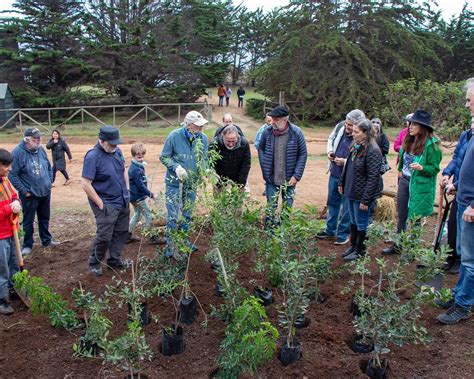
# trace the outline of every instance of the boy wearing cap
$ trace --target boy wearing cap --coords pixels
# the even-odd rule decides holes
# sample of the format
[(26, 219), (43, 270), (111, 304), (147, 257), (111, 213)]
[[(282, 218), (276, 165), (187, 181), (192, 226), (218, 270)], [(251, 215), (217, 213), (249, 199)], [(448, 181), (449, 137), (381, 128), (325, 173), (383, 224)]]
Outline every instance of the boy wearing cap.
[(95, 276), (103, 275), (101, 264), (108, 250), (110, 254), (106, 264), (110, 267), (120, 269), (128, 267), (128, 262), (122, 260), (121, 256), (125, 243), (128, 239), (129, 217), (129, 192), (127, 186), (124, 157), (117, 145), (122, 143), (118, 129), (109, 125), (100, 127), (99, 142), (85, 154), (82, 175), (82, 187), (86, 193), (97, 224), (97, 233), (93, 243), (88, 261), (90, 273)]
[[(178, 222), (182, 231), (187, 231), (192, 217), (192, 213), (196, 197), (196, 189), (199, 182), (198, 171), (198, 163), (206, 164), (207, 160), (208, 143), (208, 139), (206, 135), (202, 133), (203, 127), (208, 121), (197, 111), (191, 111), (186, 116), (182, 127), (174, 130), (168, 135), (159, 160), (166, 166), (167, 170), (165, 181), (166, 185), (166, 198), (167, 216), (166, 235), (167, 243), (166, 256), (171, 257), (173, 252), (171, 234), (178, 229)], [(202, 144), (202, 155), (203, 161), (198, 162), (196, 147), (199, 140)], [(190, 246), (193, 250), (197, 248)]]
[(45, 150), (41, 145), (41, 132), (36, 128), (27, 128), (24, 133), (24, 137), (20, 144), (16, 146), (12, 153), (13, 159), (11, 172), (9, 174), (9, 179), (18, 192), (23, 206), (23, 225), (24, 237), (23, 241), (22, 254), (26, 256), (32, 252), (34, 241), (34, 223), (35, 215), (37, 215), (40, 238), (44, 247), (56, 247), (59, 243), (53, 240), (52, 236), (49, 230), (51, 192), (53, 174), (52, 169)]

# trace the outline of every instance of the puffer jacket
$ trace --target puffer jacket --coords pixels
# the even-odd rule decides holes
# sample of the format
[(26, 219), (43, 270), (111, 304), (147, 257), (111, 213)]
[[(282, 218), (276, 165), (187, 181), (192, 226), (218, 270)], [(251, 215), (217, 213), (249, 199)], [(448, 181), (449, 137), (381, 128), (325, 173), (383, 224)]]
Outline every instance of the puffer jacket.
[(54, 143), (54, 139), (50, 139), (46, 146), (47, 149), (51, 150), (52, 154), (52, 158), (53, 164), (57, 170), (66, 170), (66, 164), (65, 153), (71, 161), (72, 157), (69, 147), (66, 142), (61, 138), (59, 138), (57, 143)]
[[(355, 200), (360, 202), (365, 205), (369, 205), (373, 201), (380, 197), (381, 192), (383, 188), (383, 184), (381, 172), (382, 158), (382, 154), (378, 145), (374, 143), (375, 144), (363, 145), (358, 149), (352, 148), (347, 160), (353, 159), (354, 167), (353, 179), (355, 182)], [(344, 188), (346, 177), (347, 164), (346, 163), (339, 181), (339, 186)]]
[(466, 130), (462, 133), (454, 151), (452, 159), (449, 163), (447, 167), (443, 170), (442, 175), (445, 176), (453, 177), (453, 183), (456, 188), (458, 187), (459, 172), (467, 150), (468, 143), (472, 137), (473, 133), (473, 129)]

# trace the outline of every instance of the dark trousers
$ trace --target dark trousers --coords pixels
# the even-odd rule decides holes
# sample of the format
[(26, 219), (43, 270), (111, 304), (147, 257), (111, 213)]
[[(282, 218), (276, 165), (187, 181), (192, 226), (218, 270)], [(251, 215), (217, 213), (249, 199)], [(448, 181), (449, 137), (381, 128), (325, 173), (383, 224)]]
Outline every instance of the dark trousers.
[(34, 243), (34, 223), (35, 215), (37, 215), (39, 232), (39, 235), (43, 245), (48, 245), (52, 239), (52, 237), (49, 231), (50, 209), (50, 203), (51, 195), (41, 197), (32, 196), (27, 197), (20, 195), (20, 198), (22, 202), (23, 218), (23, 230), (24, 232), (23, 247), (27, 247), (32, 248)]
[(113, 266), (120, 263), (123, 249), (128, 237), (129, 219), (130, 209), (128, 204), (120, 209), (116, 209), (110, 205), (104, 205), (104, 209), (100, 210), (95, 203), (89, 202), (96, 220), (96, 236), (93, 242), (88, 262), (91, 268), (98, 268), (101, 262), (105, 257), (108, 249), (110, 255), (106, 263)]
[(229, 106), (230, 98), (228, 97), (225, 98), (226, 102), (226, 106)]
[(398, 215), (397, 230), (397, 234), (399, 234), (403, 231), (406, 231), (408, 215), (409, 195), (409, 188), (410, 180), (403, 176), (398, 179), (397, 202), (397, 211)]
[(244, 101), (243, 97), (238, 97), (238, 107), (243, 107), (243, 103)]
[(59, 171), (62, 173), (66, 180), (69, 180), (69, 176), (66, 170), (66, 169), (59, 170), (54, 164), (53, 166), (53, 178), (52, 182), (54, 183), (56, 178), (56, 174), (58, 170)]
[(449, 254), (455, 257), (458, 255), (456, 247), (457, 233), (457, 212), (458, 206), (455, 198), (451, 205), (450, 212), (447, 223), (448, 232), (447, 235), (447, 241), (450, 248), (452, 249), (452, 253)]

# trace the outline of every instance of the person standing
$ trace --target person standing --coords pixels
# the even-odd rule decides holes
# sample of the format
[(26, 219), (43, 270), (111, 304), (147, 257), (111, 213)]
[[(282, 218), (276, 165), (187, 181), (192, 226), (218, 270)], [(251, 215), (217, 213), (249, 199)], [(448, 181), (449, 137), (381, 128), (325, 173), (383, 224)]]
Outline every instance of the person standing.
[(236, 128), (237, 128), (239, 135), (243, 137), (245, 135), (244, 134), (241, 128), (237, 125), (233, 123), (233, 118), (231, 114), (229, 113), (224, 113), (222, 121), (222, 125), (217, 128), (214, 135), (214, 139), (218, 137), (221, 133), (228, 125), (232, 125)]
[(11, 154), (5, 149), (0, 149), (0, 314), (5, 315), (10, 315), (15, 312), (8, 301), (10, 288), (12, 288), (12, 278), (15, 273), (19, 271), (19, 267), (16, 255), (16, 248), (13, 236), (13, 229), (16, 225), (22, 208), (17, 195), (7, 177), (13, 158)]
[(226, 86), (225, 92), (226, 106), (229, 107), (230, 99), (232, 93), (232, 89), (228, 86)]
[(91, 249), (88, 261), (90, 273), (94, 276), (103, 276), (101, 263), (109, 250), (109, 257), (106, 264), (111, 268), (116, 269), (128, 268), (129, 262), (121, 259), (122, 252), (128, 237), (130, 207), (129, 203), (130, 197), (126, 182), (125, 159), (118, 145), (122, 143), (118, 129), (108, 124), (100, 128), (98, 143), (85, 154), (82, 173), (82, 187), (86, 194), (96, 221), (97, 230)]
[[(407, 118), (409, 125), (408, 134), (405, 138), (399, 154), (398, 173), (397, 208), (397, 235), (406, 230), (408, 220), (413, 220), (433, 214), (436, 189), (436, 179), (442, 157), (442, 153), (439, 147), (439, 139), (434, 136), (434, 129), (431, 124), (431, 113), (420, 109), (414, 112), (412, 116)], [(382, 250), (382, 254), (387, 255), (400, 253), (398, 244), (396, 242), (389, 247)]]
[(71, 163), (72, 159), (72, 155), (68, 146), (65, 140), (61, 136), (59, 130), (55, 129), (52, 133), (50, 141), (47, 143), (46, 148), (52, 152), (53, 172), (53, 187), (56, 177), (57, 171), (60, 171), (66, 180), (64, 184), (65, 186), (70, 184), (70, 179), (67, 171), (66, 170), (66, 160), (65, 155), (66, 153)]
[(13, 159), (11, 172), (9, 174), (9, 179), (18, 192), (22, 203), (23, 213), (23, 226), (24, 236), (22, 250), (22, 255), (27, 255), (32, 252), (34, 241), (34, 224), (35, 216), (37, 216), (40, 239), (44, 247), (54, 247), (60, 244), (54, 240), (49, 230), (51, 194), (53, 175), (52, 169), (45, 150), (41, 145), (42, 133), (36, 128), (27, 128), (24, 133), (24, 137), (21, 143), (16, 146), (12, 153)]
[[(166, 206), (167, 210), (166, 233), (166, 256), (179, 259), (180, 255), (173, 243), (173, 233), (179, 230), (187, 232), (191, 222), (196, 196), (197, 187), (200, 181), (200, 170), (204, 169), (207, 164), (208, 138), (203, 132), (203, 126), (209, 122), (198, 111), (190, 111), (186, 115), (182, 126), (169, 134), (166, 140), (159, 160), (167, 167), (165, 182), (166, 186)], [(190, 244), (191, 251), (198, 250), (195, 246)]]
[(275, 226), (275, 212), (278, 206), (278, 202), (279, 194), (281, 193), (283, 204), (283, 208), (291, 208), (293, 204), (295, 193), (295, 188), (297, 184), (301, 179), (303, 175), (307, 159), (307, 151), (306, 144), (303, 133), (300, 128), (289, 121), (289, 110), (284, 106), (277, 106), (268, 114), (272, 119), (272, 128), (265, 129), (262, 134), (258, 147), (258, 155), (263, 177), (265, 182), (267, 201), (267, 205), (265, 226), (268, 228)]
[(338, 184), (340, 193), (344, 194), (349, 211), (351, 226), (351, 246), (342, 254), (345, 261), (352, 261), (366, 254), (366, 248), (365, 244), (367, 237), (367, 232), (371, 211), (374, 206), (377, 199), (380, 195), (383, 187), (381, 170), (382, 160), (382, 154), (372, 133), (372, 124), (369, 120), (365, 119), (354, 125), (353, 130), (353, 143)]
[(238, 90), (237, 91), (238, 103), (238, 107), (243, 107), (244, 101), (244, 97), (246, 92), (245, 91), (242, 86), (239, 86)]
[(223, 107), (225, 94), (226, 94), (224, 85), (222, 84), (220, 85), (219, 86), (217, 92), (219, 99), (218, 107)]
[(345, 202), (344, 196), (339, 192), (338, 187), (339, 180), (343, 170), (344, 165), (349, 154), (353, 139), (352, 135), (353, 131), (353, 126), (365, 119), (365, 115), (360, 109), (354, 109), (347, 114), (345, 120), (338, 123), (333, 130), (328, 139), (327, 146), (327, 154), (329, 161), (329, 174), (327, 204), (328, 211), (325, 229), (317, 234), (316, 237), (321, 239), (336, 236), (335, 244), (339, 245), (343, 245), (350, 241), (348, 239), (349, 231), (351, 234), (351, 238), (355, 239), (357, 231), (354, 227), (351, 231), (350, 228), (350, 217), (348, 208)]
[[(461, 255), (461, 262), (460, 271), (457, 283), (453, 291), (453, 298), (442, 306), (448, 310), (437, 317), (437, 319), (441, 324), (454, 324), (471, 316), (471, 309), (474, 304), (474, 140), (472, 137), (467, 146), (466, 152), (460, 168), (456, 199), (458, 204), (457, 221), (457, 249)], [(466, 108), (468, 108), (471, 114), (471, 129), (473, 128), (474, 120), (474, 78), (470, 78), (466, 84)]]

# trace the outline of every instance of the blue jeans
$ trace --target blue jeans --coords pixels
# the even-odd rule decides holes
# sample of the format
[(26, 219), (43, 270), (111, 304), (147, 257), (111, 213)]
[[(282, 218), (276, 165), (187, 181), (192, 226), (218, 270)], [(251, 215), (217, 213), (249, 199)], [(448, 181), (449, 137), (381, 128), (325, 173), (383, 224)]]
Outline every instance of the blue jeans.
[(371, 209), (374, 206), (375, 202), (371, 202), (368, 207), (368, 211), (364, 211), (360, 209), (360, 201), (346, 199), (347, 204), (349, 209), (350, 219), (351, 224), (357, 224), (357, 231), (363, 231), (367, 230), (369, 223), (370, 219)]
[(218, 106), (221, 106), (222, 108), (224, 101), (224, 96), (219, 96), (219, 99)]
[(186, 232), (189, 230), (189, 226), (191, 222), (196, 198), (196, 193), (194, 189), (187, 188), (183, 187), (181, 195), (178, 187), (167, 185), (166, 188), (166, 207), (167, 211), (166, 234), (166, 245), (167, 243), (166, 253), (167, 257), (171, 255), (172, 245), (172, 232), (179, 230)]
[(0, 299), (6, 299), (8, 295), (8, 289), (13, 286), (11, 279), (15, 273), (19, 271), (19, 266), (17, 261), (16, 254), (15, 245), (13, 237), (8, 237), (10, 238), (0, 239)]
[(277, 186), (270, 183), (266, 183), (266, 192), (267, 202), (265, 227), (271, 227), (275, 226), (275, 213), (278, 207), (278, 202), (280, 189), (281, 187), (281, 194), (283, 206), (283, 210), (292, 207), (294, 201), (295, 191), (295, 187), (289, 186)]
[(335, 236), (339, 239), (345, 240), (350, 232), (350, 218), (349, 213), (344, 196), (338, 192), (338, 186), (339, 178), (338, 178), (330, 174), (328, 185), (328, 197), (327, 201), (328, 213), (326, 223), (326, 233), (331, 236)]
[(147, 202), (147, 198), (144, 199), (133, 203), (132, 204), (134, 208), (134, 212), (133, 216), (130, 221), (129, 228), (129, 232), (133, 232), (137, 224), (142, 217), (144, 222), (144, 226), (147, 230), (151, 228), (152, 217), (151, 212)]
[(455, 303), (463, 308), (468, 309), (474, 304), (474, 222), (467, 222), (462, 220), (462, 215), (466, 208), (466, 207), (458, 204), (457, 221), (457, 252), (461, 254), (461, 262), (459, 278), (453, 291)]
[(27, 197), (20, 195), (20, 198), (22, 202), (23, 218), (23, 226), (24, 234), (23, 247), (27, 247), (32, 248), (34, 241), (33, 234), (34, 236), (34, 223), (35, 215), (37, 215), (38, 223), (39, 235), (43, 245), (48, 245), (52, 239), (52, 237), (49, 231), (50, 209), (50, 203), (51, 195), (49, 194), (48, 196), (42, 197), (31, 196)]

